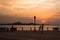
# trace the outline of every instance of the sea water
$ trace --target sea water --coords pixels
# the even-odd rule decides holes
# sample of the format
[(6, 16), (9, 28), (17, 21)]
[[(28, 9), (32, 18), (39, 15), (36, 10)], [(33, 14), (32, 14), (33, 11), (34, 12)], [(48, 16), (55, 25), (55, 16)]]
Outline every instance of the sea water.
[[(37, 26), (31, 25), (0, 25), (0, 28), (6, 27), (11, 28), (13, 26), (15, 28), (17, 28), (17, 30), (22, 30), (23, 27), (23, 30), (30, 30), (31, 27), (31, 30), (34, 30), (34, 26), (38, 32), (39, 28), (41, 25), (35, 25)], [(53, 28), (59, 28), (60, 31), (60, 25), (44, 25), (44, 30), (48, 30), (46, 29), (51, 30), (53, 30)]]

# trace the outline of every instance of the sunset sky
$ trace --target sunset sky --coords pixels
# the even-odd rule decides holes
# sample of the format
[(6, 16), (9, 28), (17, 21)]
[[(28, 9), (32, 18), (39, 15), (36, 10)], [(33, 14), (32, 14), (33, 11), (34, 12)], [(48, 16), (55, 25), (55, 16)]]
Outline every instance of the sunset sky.
[(36, 21), (37, 19), (37, 23), (41, 23), (42, 21), (49, 24), (60, 24), (60, 0), (0, 0), (0, 23), (11, 23), (19, 21), (25, 23), (29, 23), (33, 22), (33, 17), (36, 16), (37, 17)]

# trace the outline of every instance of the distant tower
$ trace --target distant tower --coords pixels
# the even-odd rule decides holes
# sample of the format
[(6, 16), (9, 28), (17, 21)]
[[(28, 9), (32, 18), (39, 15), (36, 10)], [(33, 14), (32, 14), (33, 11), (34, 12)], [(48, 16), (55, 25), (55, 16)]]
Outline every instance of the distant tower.
[(36, 16), (34, 16), (34, 31), (36, 31)]

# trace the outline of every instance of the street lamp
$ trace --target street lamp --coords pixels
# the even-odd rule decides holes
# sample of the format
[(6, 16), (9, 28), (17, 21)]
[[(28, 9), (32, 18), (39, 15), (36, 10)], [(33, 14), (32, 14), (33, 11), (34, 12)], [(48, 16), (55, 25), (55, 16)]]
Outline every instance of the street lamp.
[(36, 31), (36, 16), (34, 16), (34, 31)]

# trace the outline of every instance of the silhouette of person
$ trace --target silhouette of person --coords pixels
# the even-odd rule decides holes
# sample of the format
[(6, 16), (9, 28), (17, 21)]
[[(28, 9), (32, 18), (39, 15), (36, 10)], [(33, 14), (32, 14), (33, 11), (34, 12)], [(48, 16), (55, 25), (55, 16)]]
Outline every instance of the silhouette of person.
[(10, 31), (13, 31), (14, 29), (13, 25), (10, 29)]
[(41, 27), (40, 25), (39, 30), (40, 32)]
[(44, 31), (44, 29), (43, 31), (44, 25), (44, 24), (41, 25), (42, 29), (42, 35)]

